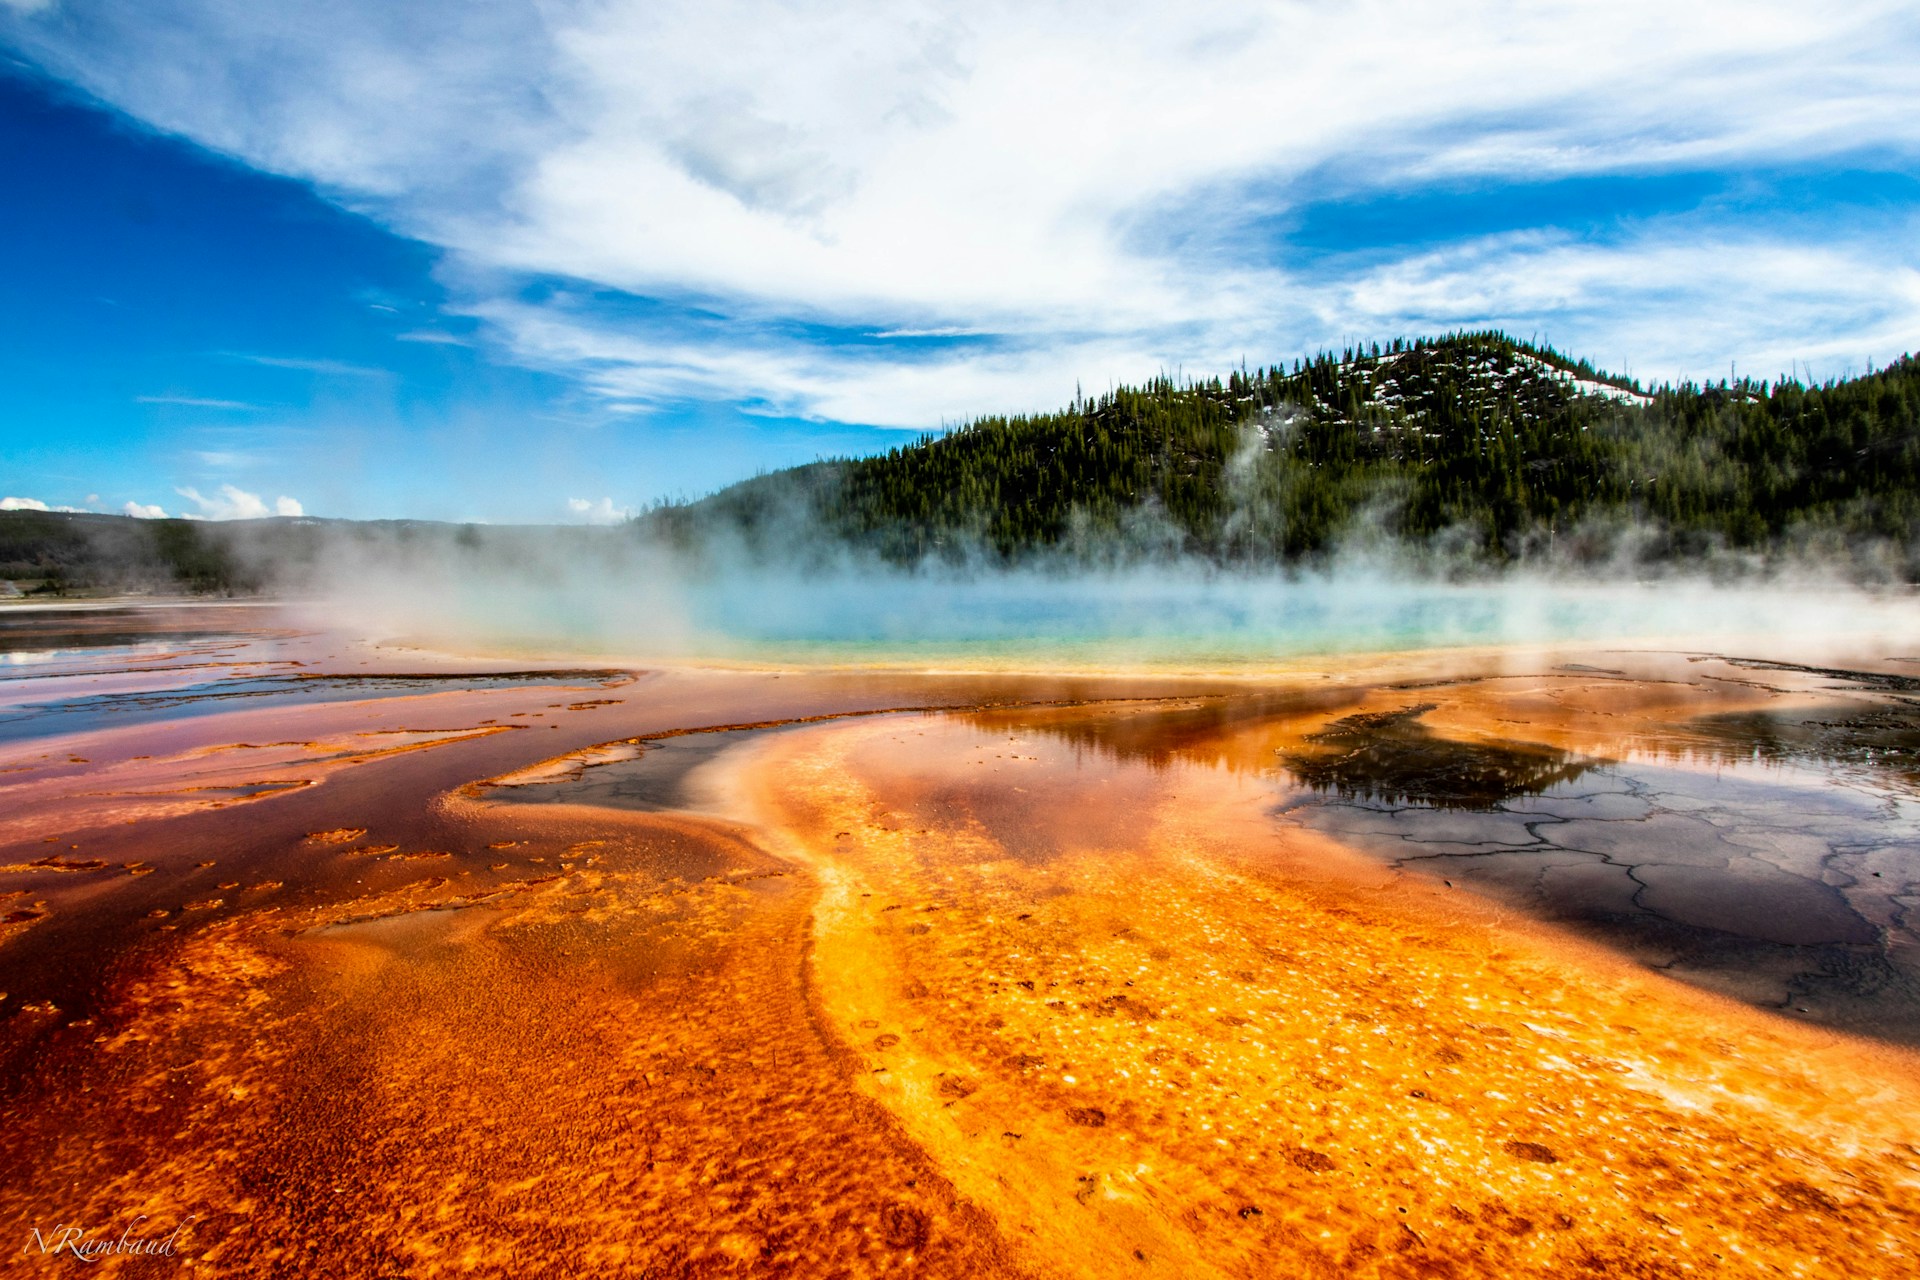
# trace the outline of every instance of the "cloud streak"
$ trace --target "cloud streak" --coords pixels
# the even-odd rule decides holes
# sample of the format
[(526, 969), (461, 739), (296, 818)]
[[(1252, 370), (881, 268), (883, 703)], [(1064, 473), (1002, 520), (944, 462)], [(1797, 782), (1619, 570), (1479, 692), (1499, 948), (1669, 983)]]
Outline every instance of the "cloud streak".
[(325, 376), (382, 378), (392, 376), (390, 370), (324, 358), (289, 357), (247, 353), (229, 353), (231, 358), (262, 367), (312, 373)]
[(258, 410), (260, 406), (246, 402), (226, 399), (165, 395), (144, 395), (135, 397), (135, 403), (209, 409), (243, 411)]
[[(1048, 406), (1087, 384), (1175, 367), (1210, 372), (1353, 337), (1500, 323), (1663, 373), (1711, 374), (1732, 356), (1760, 371), (1791, 357), (1831, 369), (1912, 346), (1920, 325), (1913, 208), (1810, 232), (1781, 211), (1690, 210), (1630, 221), (1599, 239), (1547, 224), (1333, 263), (1286, 231), (1317, 203), (1441, 188), (1501, 193), (1552, 180), (1778, 166), (1911, 169), (1920, 144), (1920, 28), (1909, 5), (1615, 2), (1270, 4), (919, 4), (835, 10), (743, 0), (468, 5), (453, 20), (362, 0), (315, 11), (240, 0), (69, 1), (65, 19), (0, 15), (0, 29), (39, 63), (141, 118), (264, 169), (311, 179), (340, 201), (443, 248), (456, 302), (497, 354), (568, 375), (615, 403), (719, 397), (822, 418), (916, 427), (984, 411)], [(673, 326), (528, 287), (558, 281), (665, 303), (719, 322)], [(332, 375), (378, 370), (256, 355), (254, 363)], [(916, 335), (977, 334), (981, 342), (930, 348)]]

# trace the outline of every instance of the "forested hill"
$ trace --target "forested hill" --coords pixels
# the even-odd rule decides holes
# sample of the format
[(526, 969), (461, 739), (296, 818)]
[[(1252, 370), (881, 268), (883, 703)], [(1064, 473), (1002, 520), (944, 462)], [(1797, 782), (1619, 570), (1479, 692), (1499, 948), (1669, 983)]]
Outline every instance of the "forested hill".
[(1105, 555), (1117, 548), (1176, 551), (1224, 562), (1313, 561), (1354, 540), (1388, 540), (1494, 563), (1549, 553), (1569, 559), (1685, 559), (1718, 552), (1843, 551), (1908, 579), (1920, 577), (1920, 366), (1910, 357), (1863, 377), (1816, 386), (1748, 381), (1645, 389), (1557, 353), (1495, 333), (1474, 333), (1322, 355), (1310, 361), (1179, 386), (1164, 378), (1042, 415), (990, 418), (868, 458), (830, 461), (758, 478), (694, 503), (651, 512), (647, 526), (689, 544), (732, 533), (767, 555), (792, 549), (797, 522), (899, 563), (941, 557), (1019, 560), (1050, 549)]

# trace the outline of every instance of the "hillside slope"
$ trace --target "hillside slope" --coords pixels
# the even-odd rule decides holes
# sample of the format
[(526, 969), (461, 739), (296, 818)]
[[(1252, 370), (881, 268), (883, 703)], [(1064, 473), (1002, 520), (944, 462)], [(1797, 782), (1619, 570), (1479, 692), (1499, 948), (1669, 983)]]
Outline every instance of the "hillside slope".
[(732, 533), (767, 554), (791, 544), (796, 512), (836, 540), (905, 563), (931, 556), (1021, 559), (1045, 550), (1153, 545), (1224, 562), (1311, 561), (1356, 538), (1435, 546), (1493, 563), (1535, 554), (1544, 546), (1587, 560), (1617, 554), (1626, 534), (1639, 558), (1689, 558), (1720, 548), (1767, 553), (1813, 543), (1892, 557), (1909, 578), (1920, 572), (1920, 367), (1910, 358), (1862, 378), (1820, 386), (1743, 382), (1651, 390), (1498, 333), (1474, 333), (1319, 356), (1313, 360), (1179, 387), (1164, 379), (1041, 415), (991, 418), (866, 459), (840, 460), (758, 478), (697, 503), (653, 513), (648, 522), (682, 540)]

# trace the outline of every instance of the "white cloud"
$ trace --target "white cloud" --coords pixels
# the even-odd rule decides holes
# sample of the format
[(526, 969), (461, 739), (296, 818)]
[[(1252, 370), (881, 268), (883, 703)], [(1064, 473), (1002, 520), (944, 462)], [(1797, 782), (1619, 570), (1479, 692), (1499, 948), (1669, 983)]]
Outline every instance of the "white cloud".
[(993, 352), (955, 351), (907, 362), (792, 340), (765, 340), (743, 335), (731, 342), (650, 339), (549, 309), (502, 302), (484, 310), (508, 341), (515, 358), (529, 366), (568, 371), (612, 403), (639, 407), (684, 398), (738, 399), (763, 405), (768, 412), (915, 429), (974, 411), (1027, 409), (1064, 402), (1074, 392), (1073, 368), (1097, 367), (1118, 378), (1147, 378), (1166, 366), (1153, 352), (1112, 339), (1073, 341)]
[[(915, 0), (881, 9), (737, 0), (551, 0), (463, 7), (460, 22), (372, 0), (345, 0), (322, 11), (287, 0), (69, 0), (86, 22), (12, 25), (14, 40), (48, 67), (140, 117), (269, 170), (314, 180), (341, 200), (445, 249), (466, 309), (518, 357), (569, 371), (611, 397), (748, 394), (793, 412), (901, 424), (1060, 401), (1078, 376), (1089, 384), (1177, 365), (1211, 371), (1340, 339), (1457, 323), (1551, 324), (1564, 344), (1689, 373), (1789, 348), (1912, 342), (1910, 297), (1872, 304), (1860, 285), (1876, 255), (1896, 279), (1918, 266), (1913, 236), (1884, 229), (1823, 246), (1839, 275), (1743, 281), (1741, 255), (1806, 262), (1819, 258), (1789, 232), (1704, 223), (1634, 229), (1606, 244), (1506, 237), (1405, 251), (1330, 280), (1273, 230), (1307, 201), (1440, 182), (1483, 188), (1550, 177), (1809, 165), (1870, 153), (1907, 168), (1920, 145), (1920, 33), (1905, 2), (1594, 0), (1310, 3)], [(696, 334), (526, 301), (517, 273), (553, 274), (696, 305), (735, 323)], [(885, 331), (988, 333), (998, 342), (932, 357), (908, 344), (850, 354), (793, 328), (798, 321)], [(338, 375), (380, 372), (336, 362), (253, 356), (255, 363)], [(1718, 306), (1708, 281), (1731, 284), (1759, 313)]]
[(30, 15), (50, 11), (58, 4), (59, 0), (0, 0), (1, 5), (23, 15)]
[(123, 506), (122, 510), (125, 515), (140, 519), (167, 519), (167, 512), (158, 504), (142, 504), (132, 501), (128, 501)]
[(603, 497), (596, 502), (581, 498), (572, 498), (567, 501), (568, 510), (583, 521), (595, 524), (612, 524), (628, 519), (633, 515), (632, 509), (627, 507), (615, 507), (610, 497)]
[(0, 499), (0, 511), (11, 511), (16, 510), (67, 513), (84, 513), (86, 508), (67, 505), (50, 505), (38, 499), (7, 496)]
[[(1491, 325), (1553, 341), (1616, 371), (1630, 370), (1650, 380), (1725, 373), (1730, 351), (1755, 376), (1797, 369), (1863, 369), (1867, 358), (1909, 348), (1920, 333), (1920, 270), (1849, 246), (1813, 246), (1755, 236), (1704, 243), (1656, 226), (1648, 234), (1606, 246), (1588, 245), (1562, 233), (1486, 236), (1411, 255), (1328, 281), (1298, 283), (1287, 323), (1309, 345)], [(1065, 404), (1079, 384), (1090, 393), (1164, 372), (1214, 373), (1278, 354), (1257, 339), (1258, 323), (1195, 326), (1177, 357), (1126, 334), (1037, 338), (986, 348), (951, 348), (907, 361), (787, 339), (704, 343), (650, 339), (552, 308), (501, 302), (481, 313), (511, 340), (514, 358), (531, 366), (567, 371), (612, 402), (643, 406), (684, 397), (747, 398), (777, 412), (916, 429), (964, 414), (1023, 411)]]
[[(1812, 245), (1755, 237), (1706, 244), (1657, 234), (1613, 246), (1594, 246), (1560, 234), (1494, 237), (1422, 253), (1358, 275), (1341, 285), (1336, 296), (1344, 329), (1431, 331), (1460, 325), (1476, 318), (1525, 332), (1538, 317), (1559, 317), (1575, 326), (1604, 314), (1614, 349), (1578, 351), (1616, 369), (1637, 356), (1648, 381), (1726, 372), (1730, 352), (1755, 376), (1769, 377), (1795, 366), (1863, 370), (1868, 354), (1909, 349), (1920, 332), (1920, 268), (1843, 246)], [(1660, 296), (1666, 305), (1654, 310), (1642, 300)]]
[(228, 520), (265, 518), (270, 515), (297, 516), (304, 514), (301, 504), (291, 497), (280, 496), (271, 510), (260, 495), (244, 491), (231, 484), (222, 484), (216, 497), (206, 497), (193, 487), (178, 487), (175, 492), (195, 504), (198, 510), (184, 516), (190, 519)]

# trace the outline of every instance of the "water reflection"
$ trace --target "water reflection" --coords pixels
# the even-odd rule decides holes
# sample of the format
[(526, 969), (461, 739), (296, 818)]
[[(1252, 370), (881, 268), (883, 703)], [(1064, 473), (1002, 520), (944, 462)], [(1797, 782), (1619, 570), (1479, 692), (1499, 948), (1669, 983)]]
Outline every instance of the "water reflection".
[(1320, 731), (1306, 734), (1298, 748), (1276, 752), (1282, 767), (1305, 788), (1346, 800), (1361, 800), (1393, 805), (1418, 805), (1437, 810), (1483, 810), (1519, 796), (1535, 794), (1582, 777), (1594, 764), (1554, 748), (1532, 744), (1467, 742), (1436, 735), (1420, 719), (1438, 705), (1431, 702), (1389, 711), (1360, 713), (1342, 718)]
[[(1674, 716), (1648, 694), (1655, 682), (1617, 669), (1517, 677), (1471, 674), (1420, 684), (1421, 702), (1405, 702), (1405, 686), (1221, 698), (1178, 705), (1085, 708), (968, 716), (979, 728), (1041, 732), (1112, 764), (1159, 771), (1187, 767), (1268, 773), (1277, 785), (1277, 820), (1327, 835), (1389, 864), (1489, 895), (1598, 939), (1674, 977), (1797, 1017), (1920, 1044), (1920, 940), (1910, 909), (1920, 887), (1920, 709), (1906, 695), (1904, 676), (1774, 664), (1795, 686), (1738, 689), (1749, 706)], [(1731, 696), (1702, 684), (1701, 698)]]
[(1296, 741), (1331, 714), (1357, 706), (1367, 694), (1363, 688), (1334, 688), (1211, 694), (1194, 698), (1095, 701), (1078, 707), (1008, 708), (963, 714), (961, 719), (988, 732), (1037, 731), (1070, 744), (1078, 751), (1123, 763), (1141, 764), (1157, 770), (1193, 764), (1239, 772), (1271, 772), (1277, 744)]
[(63, 734), (202, 716), (228, 710), (236, 701), (266, 701), (278, 705), (305, 705), (509, 686), (547, 685), (565, 688), (603, 687), (630, 682), (632, 674), (621, 669), (591, 669), (465, 673), (343, 674), (339, 673), (241, 674), (164, 690), (141, 689), (93, 694), (64, 699), (8, 702), (0, 698), (0, 744)]

